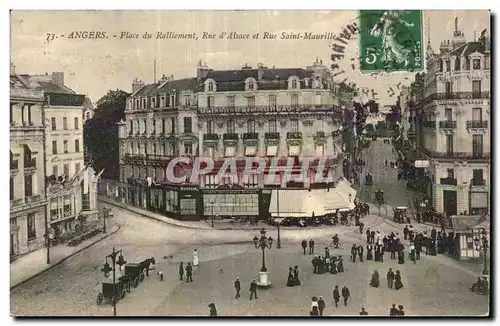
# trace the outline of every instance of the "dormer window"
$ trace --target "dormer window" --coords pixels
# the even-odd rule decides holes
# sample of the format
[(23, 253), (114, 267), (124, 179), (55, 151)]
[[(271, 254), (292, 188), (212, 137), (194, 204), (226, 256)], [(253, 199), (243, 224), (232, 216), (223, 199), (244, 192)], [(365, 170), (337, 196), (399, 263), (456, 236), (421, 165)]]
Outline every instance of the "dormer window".
[(293, 89), (297, 89), (297, 80), (293, 79), (295, 80), (292, 80), (291, 87)]
[(454, 70), (456, 71), (460, 71), (461, 70), (460, 67), (460, 57), (456, 57), (458, 58), (455, 58)]
[(254, 82), (253, 81), (249, 81), (248, 85), (248, 89), (250, 90), (254, 90)]
[(248, 91), (253, 91), (257, 90), (257, 87), (256, 80), (252, 78), (247, 78), (245, 82), (245, 90)]
[(213, 82), (209, 82), (208, 85), (208, 91), (213, 91), (214, 90), (214, 86)]
[(480, 63), (480, 59), (473, 59), (472, 62), (473, 70), (479, 70), (481, 69), (480, 65), (481, 67)]

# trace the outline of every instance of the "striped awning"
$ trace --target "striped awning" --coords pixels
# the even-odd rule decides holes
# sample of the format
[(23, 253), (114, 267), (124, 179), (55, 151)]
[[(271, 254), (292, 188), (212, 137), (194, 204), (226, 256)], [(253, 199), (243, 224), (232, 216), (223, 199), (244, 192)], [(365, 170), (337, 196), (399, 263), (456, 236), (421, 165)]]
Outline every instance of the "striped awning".
[(257, 152), (257, 147), (255, 146), (246, 146), (245, 151), (245, 156), (255, 156)]
[(275, 156), (277, 155), (278, 147), (279, 146), (271, 145), (269, 146), (267, 146), (266, 155), (267, 156)]

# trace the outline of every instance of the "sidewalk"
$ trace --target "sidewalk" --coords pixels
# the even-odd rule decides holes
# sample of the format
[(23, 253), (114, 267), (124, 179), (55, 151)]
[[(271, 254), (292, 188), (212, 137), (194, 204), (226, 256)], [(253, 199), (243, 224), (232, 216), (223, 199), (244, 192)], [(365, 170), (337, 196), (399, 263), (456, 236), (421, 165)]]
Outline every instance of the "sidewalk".
[(120, 230), (120, 225), (115, 225), (110, 227), (107, 233), (101, 233), (95, 237), (91, 238), (74, 247), (71, 247), (66, 244), (58, 245), (50, 248), (50, 257), (51, 263), (47, 265), (46, 260), (47, 248), (45, 247), (36, 250), (19, 257), (10, 264), (10, 289), (22, 283), (61, 263), (72, 256), (95, 244)]

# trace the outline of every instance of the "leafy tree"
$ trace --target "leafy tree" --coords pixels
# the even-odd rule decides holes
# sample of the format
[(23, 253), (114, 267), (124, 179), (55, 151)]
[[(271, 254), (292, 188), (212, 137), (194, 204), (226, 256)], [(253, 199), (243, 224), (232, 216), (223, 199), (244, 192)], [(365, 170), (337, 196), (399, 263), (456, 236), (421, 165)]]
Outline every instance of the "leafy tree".
[(84, 143), (86, 160), (97, 172), (104, 168), (103, 177), (115, 179), (119, 177), (119, 155), (118, 132), (118, 127), (117, 123), (125, 117), (124, 110), (125, 112), (126, 99), (131, 95), (124, 91), (118, 89), (114, 91), (109, 90), (107, 94), (97, 101), (93, 118), (85, 122), (84, 129)]

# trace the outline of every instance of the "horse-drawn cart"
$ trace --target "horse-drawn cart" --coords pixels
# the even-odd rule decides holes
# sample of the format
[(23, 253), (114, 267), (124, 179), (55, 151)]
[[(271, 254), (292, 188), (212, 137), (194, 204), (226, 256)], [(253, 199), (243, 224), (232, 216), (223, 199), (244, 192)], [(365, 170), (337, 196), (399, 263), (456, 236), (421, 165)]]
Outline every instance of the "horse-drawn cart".
[(125, 266), (125, 275), (133, 286), (135, 289), (138, 285), (140, 281), (141, 283), (144, 279), (144, 268), (141, 263), (127, 263)]
[(126, 282), (119, 279), (117, 283), (102, 283), (102, 291), (97, 296), (97, 305), (101, 305), (104, 299), (107, 299), (112, 304), (119, 301), (119, 300), (124, 298), (126, 294), (126, 290), (127, 286)]

